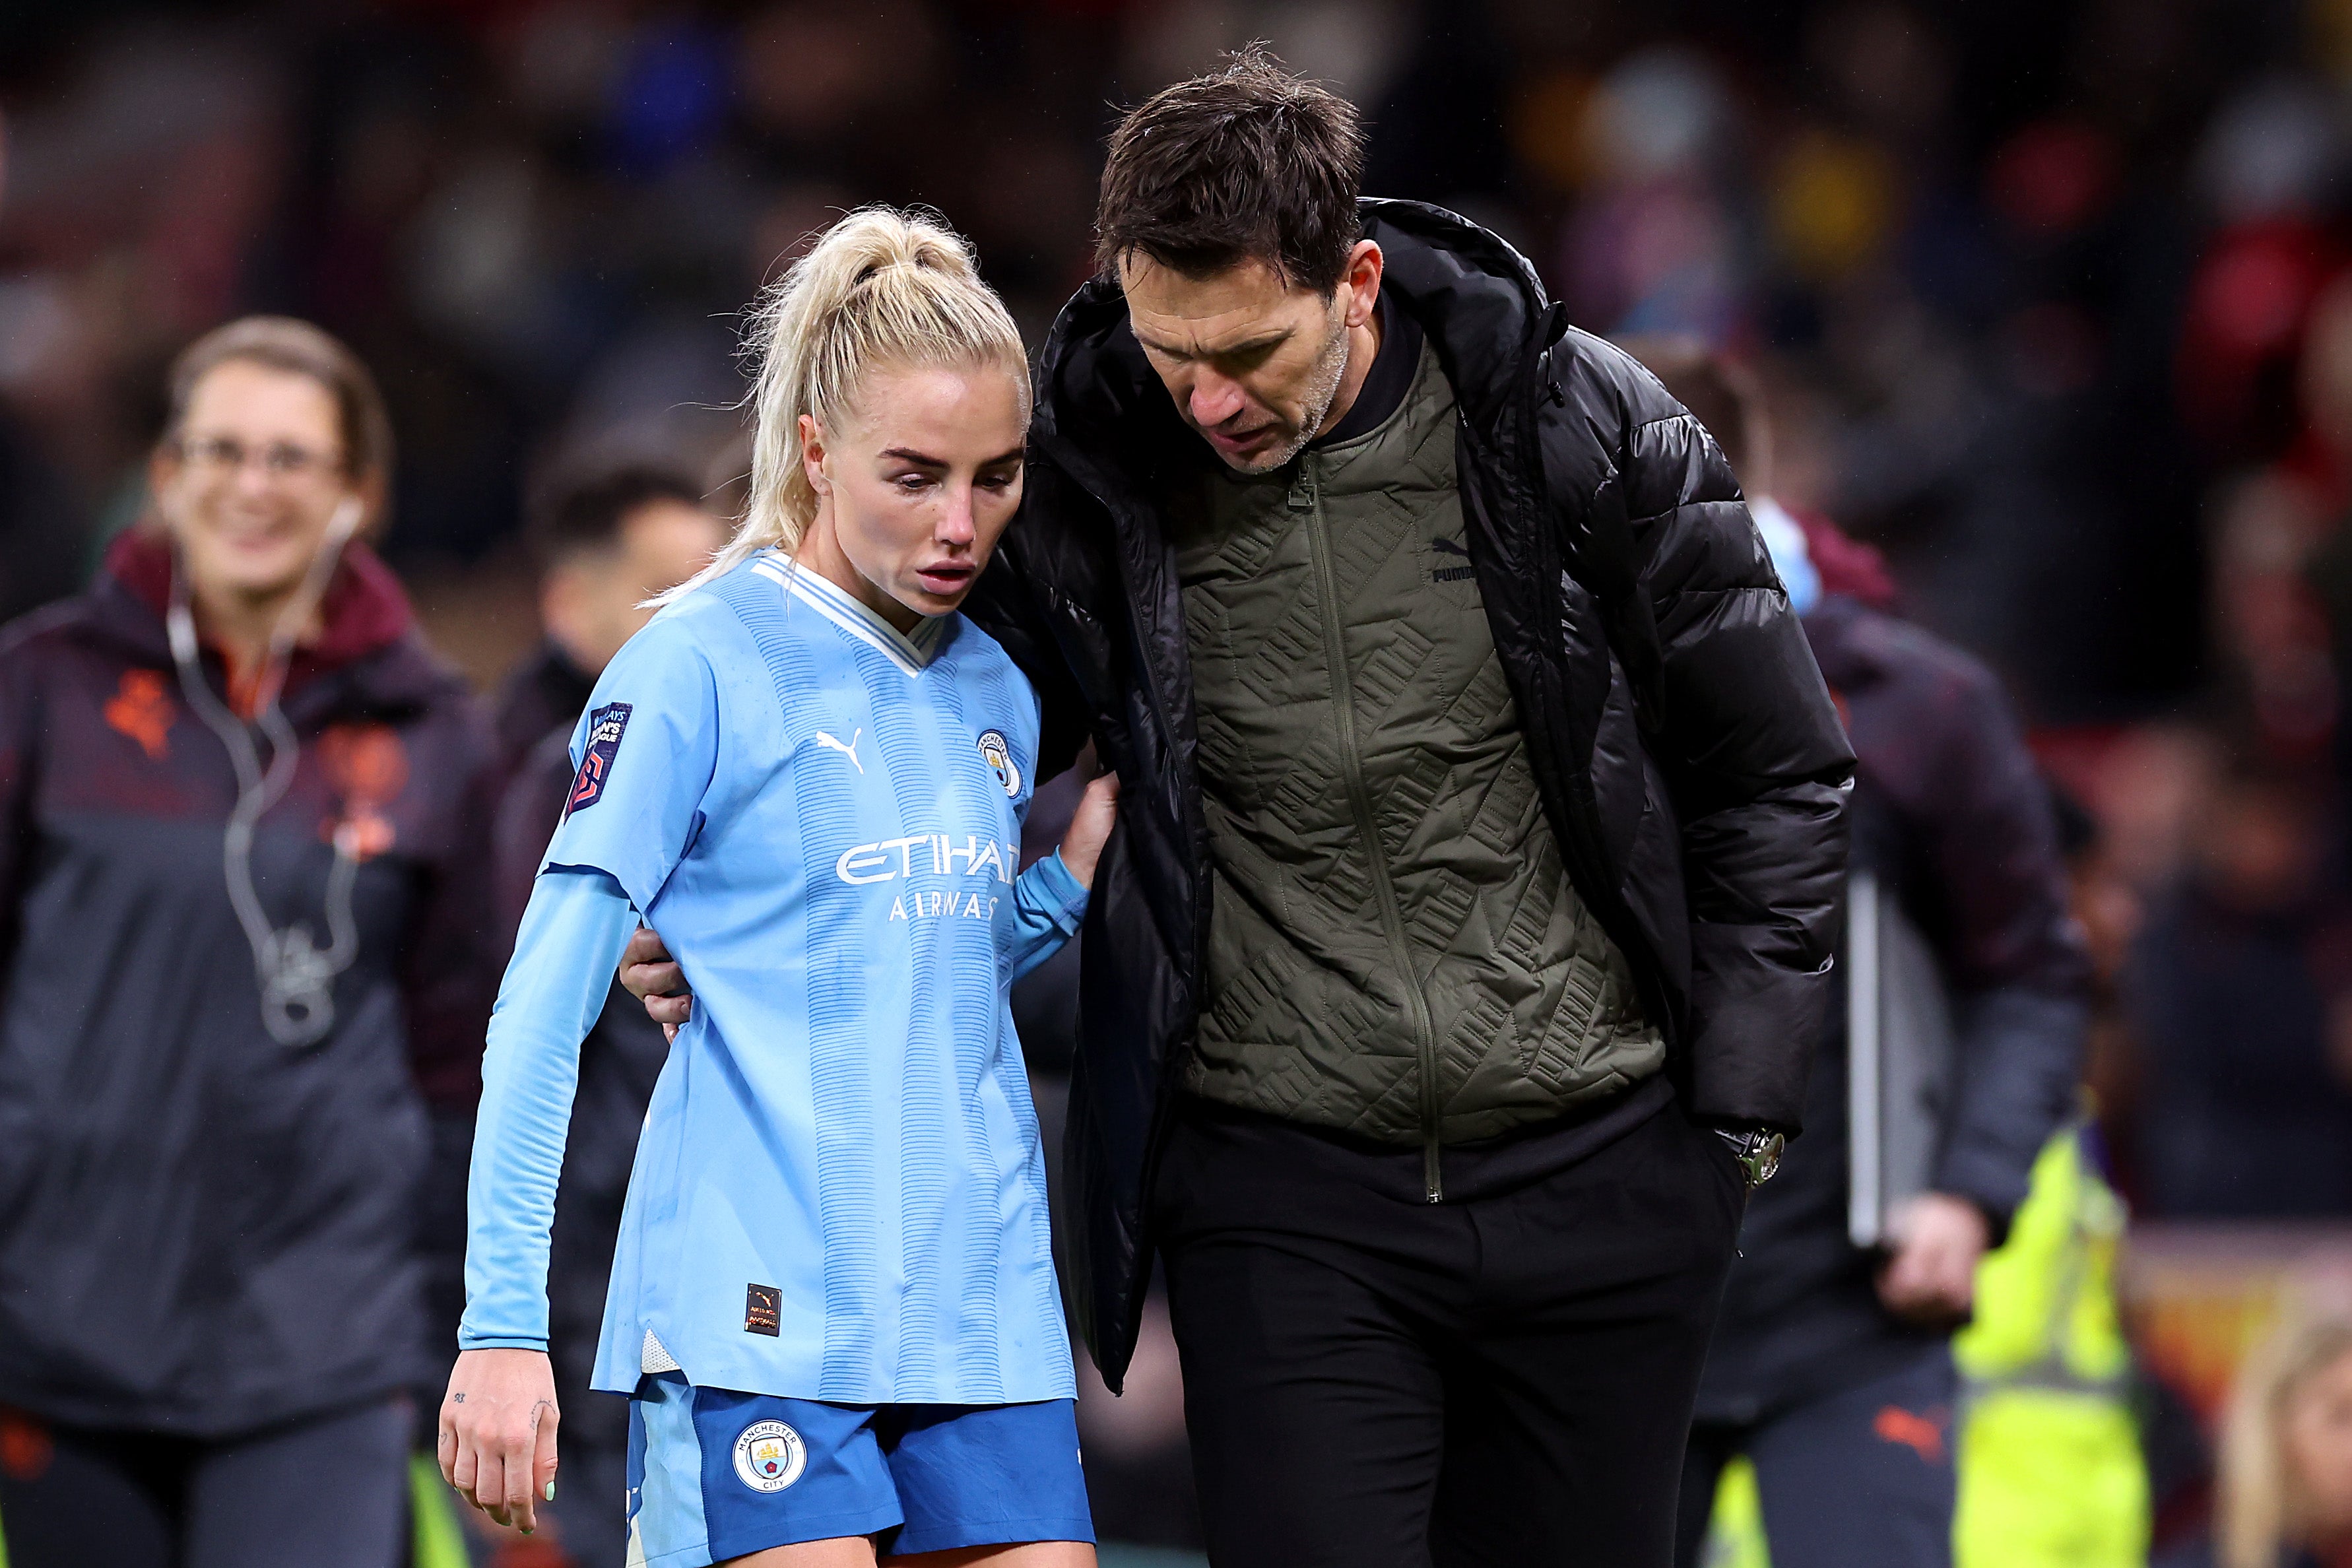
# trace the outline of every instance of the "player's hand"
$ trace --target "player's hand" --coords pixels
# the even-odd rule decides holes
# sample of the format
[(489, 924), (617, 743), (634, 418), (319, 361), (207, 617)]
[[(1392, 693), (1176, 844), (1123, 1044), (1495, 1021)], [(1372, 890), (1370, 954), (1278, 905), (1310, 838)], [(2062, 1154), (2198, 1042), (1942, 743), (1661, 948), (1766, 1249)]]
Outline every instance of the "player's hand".
[(1927, 1327), (1951, 1329), (1972, 1316), (1976, 1269), (1990, 1243), (1990, 1226), (1982, 1211), (1969, 1200), (1946, 1194), (1927, 1193), (1911, 1200), (1895, 1215), (1895, 1249), (1878, 1273), (1877, 1289), (1881, 1302), (1898, 1318)]
[(648, 927), (639, 926), (625, 947), (616, 976), (624, 988), (644, 1002), (649, 1017), (664, 1026), (666, 1036), (674, 1040), (677, 1027), (691, 1016), (692, 995), (683, 974), (657, 934)]
[(518, 1527), (527, 1533), (536, 1530), (536, 1504), (554, 1500), (557, 1468), (557, 1430), (560, 1418), (550, 1358), (542, 1352), (520, 1349), (487, 1349), (463, 1352), (457, 1358), (439, 1415), (436, 1450), (442, 1473), (456, 1490), (499, 1524)]
[(1058, 849), (1065, 866), (1083, 887), (1092, 888), (1100, 853), (1114, 826), (1119, 786), (1116, 773), (1104, 773), (1088, 783)]

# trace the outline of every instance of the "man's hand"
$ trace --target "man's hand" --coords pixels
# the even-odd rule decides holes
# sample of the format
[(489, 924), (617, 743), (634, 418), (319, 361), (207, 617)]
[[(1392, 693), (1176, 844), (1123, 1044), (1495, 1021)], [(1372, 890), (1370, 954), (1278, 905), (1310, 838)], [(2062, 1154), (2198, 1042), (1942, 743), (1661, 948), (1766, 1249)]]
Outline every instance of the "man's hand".
[(536, 1502), (554, 1499), (559, 1415), (550, 1359), (543, 1352), (518, 1349), (487, 1349), (460, 1352), (439, 1415), (437, 1453), (442, 1473), (454, 1489), (499, 1524), (515, 1526), (529, 1533), (536, 1529)]
[(625, 947), (616, 976), (624, 988), (645, 1003), (648, 1016), (664, 1026), (666, 1036), (674, 1041), (677, 1027), (691, 1016), (692, 997), (680, 970), (656, 933), (647, 927), (639, 926)]
[(1101, 850), (1114, 826), (1119, 787), (1117, 774), (1106, 772), (1089, 782), (1075, 812), (1058, 851), (1066, 867), (1081, 884), (1091, 889)]
[(1881, 1302), (1895, 1316), (1925, 1327), (1953, 1328), (1972, 1315), (1976, 1268), (1990, 1243), (1990, 1226), (1982, 1211), (1971, 1201), (1947, 1194), (1927, 1193), (1909, 1201), (1895, 1217), (1895, 1249), (1878, 1273), (1877, 1289)]

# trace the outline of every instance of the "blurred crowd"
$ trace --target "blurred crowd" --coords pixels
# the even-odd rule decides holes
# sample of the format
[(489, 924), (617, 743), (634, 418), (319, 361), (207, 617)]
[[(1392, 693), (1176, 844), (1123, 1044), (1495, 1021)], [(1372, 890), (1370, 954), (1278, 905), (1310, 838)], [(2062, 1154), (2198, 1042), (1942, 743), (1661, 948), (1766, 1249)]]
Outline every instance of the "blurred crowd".
[[(580, 461), (654, 458), (700, 476), (722, 505), (742, 465), (738, 336), (744, 302), (830, 214), (869, 199), (934, 204), (970, 236), (1033, 342), (1088, 267), (1094, 176), (1114, 110), (1253, 37), (1367, 107), (1373, 137), (1368, 190), (1450, 205), (1511, 238), (1592, 331), (1695, 336), (1754, 366), (1778, 410), (1777, 499), (1875, 550), (1906, 612), (1983, 656), (2005, 679), (2064, 803), (2079, 908), (2102, 977), (2091, 1079), (2110, 1164), (2139, 1219), (2352, 1220), (2352, 0), (2068, 0), (1945, 6), (1890, 0), (386, 0), (199, 5), (16, 0), (0, 11), (0, 614), (21, 614), (82, 584), (110, 538), (140, 516), (163, 364), (196, 333), (249, 310), (303, 315), (351, 342), (383, 384), (399, 447), (384, 556), (409, 582), (431, 637), (486, 689), (525, 658), (541, 629), (520, 517), (541, 476)], [(1151, 1465), (1176, 1451), (1166, 1337), (1148, 1335), (1132, 1400), (1089, 1429), (1089, 1463)], [(1109, 1507), (1105, 1533), (1181, 1539), (1183, 1507), (1145, 1489)]]

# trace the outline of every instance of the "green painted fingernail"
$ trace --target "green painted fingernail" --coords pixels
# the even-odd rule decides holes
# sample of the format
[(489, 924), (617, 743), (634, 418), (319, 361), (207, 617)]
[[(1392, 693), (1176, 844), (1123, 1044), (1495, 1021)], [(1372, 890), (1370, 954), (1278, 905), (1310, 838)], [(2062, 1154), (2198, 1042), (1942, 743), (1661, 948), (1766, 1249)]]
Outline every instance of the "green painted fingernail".
[(556, 1483), (551, 1479), (544, 1488), (543, 1496), (546, 1500), (551, 1502), (554, 1500), (556, 1496)]

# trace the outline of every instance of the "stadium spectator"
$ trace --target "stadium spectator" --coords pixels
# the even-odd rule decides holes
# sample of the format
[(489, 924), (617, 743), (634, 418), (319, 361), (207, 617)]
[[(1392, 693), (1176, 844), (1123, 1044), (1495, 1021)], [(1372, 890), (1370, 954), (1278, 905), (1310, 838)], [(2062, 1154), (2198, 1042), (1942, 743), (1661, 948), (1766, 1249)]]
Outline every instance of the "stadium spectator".
[(2190, 858), (2177, 884), (2151, 908), (2124, 980), (2138, 1051), (2134, 1160), (2141, 1213), (2154, 1218), (2268, 1218), (2352, 1215), (2352, 902), (2328, 868), (2333, 804), (2326, 794), (2260, 760), (2242, 758), (2215, 782), (2191, 820)]
[(1928, 1189), (1889, 1217), (1887, 1248), (1858, 1248), (1849, 1238), (1849, 1030), (1843, 979), (1806, 1093), (1804, 1136), (1790, 1146), (1779, 1178), (1754, 1194), (1701, 1388), (1685, 1480), (1680, 1561), (1698, 1563), (1719, 1472), (1737, 1455), (1752, 1458), (1773, 1559), (1829, 1568), (1939, 1568), (1951, 1561), (1958, 1389), (1948, 1336), (1971, 1311), (1976, 1265), (2026, 1197), (2034, 1161), (2072, 1105), (2087, 1014), (2087, 962), (2072, 918), (2049, 794), (1992, 675), (1959, 648), (1842, 594), (1824, 594), (1801, 527), (1772, 500), (1768, 411), (1747, 375), (1694, 343), (1654, 341), (1630, 344), (1684, 404), (1703, 415), (1738, 474), (1851, 735), (1859, 762), (1852, 805), (1853, 869), (1871, 873), (1934, 944), (1959, 1025)]
[[(126, 1568), (389, 1568), (402, 1535), (413, 1389), (449, 1363), (448, 1331), (428, 1331), (425, 1275), (451, 1270), (463, 1230), (453, 1214), (498, 951), (487, 889), (489, 740), (473, 699), (420, 641), (403, 590), (361, 540), (384, 506), (392, 436), (370, 374), (335, 339), (300, 321), (247, 317), (198, 339), (171, 371), (168, 425), (152, 459), (155, 522), (121, 537), (90, 592), (15, 624), (0, 644), (0, 891), (8, 940), (0, 1037), (0, 1404), (10, 1407), (12, 1453), (39, 1459), (0, 1468), (0, 1512), (13, 1568), (103, 1563)], [(419, 1215), (453, 1222), (418, 1249)]]
[(499, 694), (494, 722), (502, 766), (512, 770), (555, 729), (570, 731), (604, 665), (653, 613), (646, 601), (700, 570), (724, 542), (724, 529), (705, 505), (701, 489), (681, 473), (648, 463), (600, 466), (575, 464), (560, 468), (548, 479), (527, 526), (526, 539), (539, 570), (538, 609), (544, 635), (540, 649), (510, 675)]
[(2233, 1388), (2221, 1435), (2212, 1536), (2161, 1556), (2157, 1568), (2332, 1568), (2352, 1557), (2352, 1321), (2338, 1312), (2291, 1319), (2248, 1357)]
[[(563, 470), (551, 480), (529, 531), (541, 571), (540, 599), (545, 645), (505, 684), (494, 721), (508, 768), (497, 817), (497, 874), (503, 932), (512, 937), (573, 775), (568, 747), (571, 731), (605, 664), (651, 613), (645, 601), (693, 575), (725, 542), (725, 531), (682, 474), (647, 466)], [(637, 1135), (667, 1047), (660, 1027), (618, 989), (583, 1043), (551, 1237), (549, 1279), (551, 1354), (564, 1413), (566, 1486), (549, 1509), (555, 1541), (581, 1565), (619, 1563), (626, 1554), (625, 1494), (627, 1414), (624, 1400), (589, 1396), (593, 1359)]]

